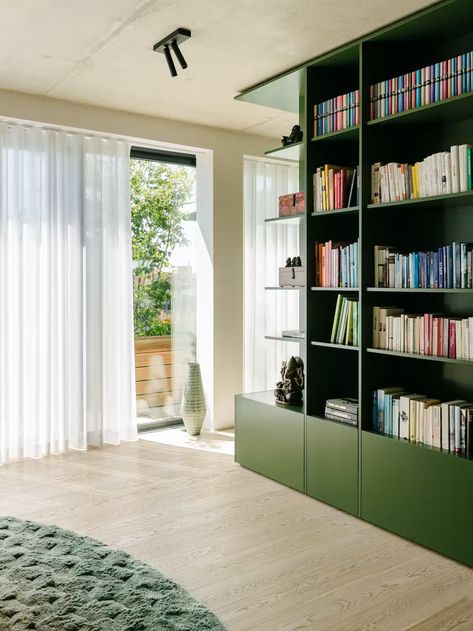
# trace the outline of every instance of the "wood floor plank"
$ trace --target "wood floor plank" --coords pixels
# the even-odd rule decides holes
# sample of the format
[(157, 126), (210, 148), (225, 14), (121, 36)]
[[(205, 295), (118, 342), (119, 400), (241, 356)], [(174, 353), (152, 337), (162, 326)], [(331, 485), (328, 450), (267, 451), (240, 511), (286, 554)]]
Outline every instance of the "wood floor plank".
[(142, 441), (12, 464), (0, 468), (0, 513), (56, 524), (99, 539), (144, 560), (170, 576), (213, 609), (230, 631), (447, 631), (473, 629), (473, 571), (236, 465), (230, 456)]

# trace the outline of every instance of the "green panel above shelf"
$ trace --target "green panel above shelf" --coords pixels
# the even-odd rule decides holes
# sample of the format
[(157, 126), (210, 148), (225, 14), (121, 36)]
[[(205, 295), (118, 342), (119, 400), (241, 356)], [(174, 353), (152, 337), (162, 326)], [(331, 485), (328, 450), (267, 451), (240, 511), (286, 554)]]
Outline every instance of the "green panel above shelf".
[(234, 98), (239, 100), (289, 112), (299, 114), (300, 104), (299, 100), (303, 85), (305, 73), (305, 68), (302, 66), (285, 72), (266, 81), (262, 82), (243, 91)]

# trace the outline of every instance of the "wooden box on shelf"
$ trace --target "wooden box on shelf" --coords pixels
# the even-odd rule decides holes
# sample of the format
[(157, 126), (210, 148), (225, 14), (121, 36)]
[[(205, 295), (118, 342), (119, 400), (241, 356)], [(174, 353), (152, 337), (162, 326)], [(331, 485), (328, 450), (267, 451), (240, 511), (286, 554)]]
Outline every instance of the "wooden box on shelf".
[(279, 196), (279, 216), (285, 216), (302, 215), (305, 210), (305, 195), (303, 191), (295, 193)]
[(279, 287), (301, 287), (305, 286), (305, 281), (306, 275), (304, 266), (300, 266), (296, 267), (283, 267), (279, 268)]

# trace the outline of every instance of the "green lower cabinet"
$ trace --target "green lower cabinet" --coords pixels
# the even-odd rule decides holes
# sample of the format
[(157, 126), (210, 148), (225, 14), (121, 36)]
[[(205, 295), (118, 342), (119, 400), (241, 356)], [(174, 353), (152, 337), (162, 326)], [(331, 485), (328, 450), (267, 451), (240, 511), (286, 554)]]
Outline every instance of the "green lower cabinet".
[(307, 416), (306, 453), (307, 493), (312, 496), (335, 507), (354, 515), (358, 515), (358, 433), (357, 428), (330, 421)]
[(384, 528), (473, 567), (473, 461), (421, 446), (367, 432), (362, 432), (362, 518)]
[(235, 460), (241, 465), (300, 491), (304, 491), (304, 416), (302, 408), (283, 407), (275, 404), (273, 392), (263, 392), (246, 395), (237, 395), (236, 400), (235, 445)]

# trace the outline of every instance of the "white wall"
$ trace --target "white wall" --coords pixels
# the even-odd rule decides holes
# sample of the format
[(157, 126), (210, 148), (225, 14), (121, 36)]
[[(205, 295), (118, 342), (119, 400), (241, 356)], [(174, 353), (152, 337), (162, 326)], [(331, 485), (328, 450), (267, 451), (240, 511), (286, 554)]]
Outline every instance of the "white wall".
[(213, 196), (214, 210), (213, 225), (214, 285), (214, 340), (214, 428), (220, 429), (232, 426), (234, 418), (234, 394), (243, 391), (243, 213), (242, 209), (243, 155), (262, 155), (265, 150), (275, 146), (276, 140), (259, 136), (140, 115), (38, 96), (0, 90), (0, 116), (49, 124), (122, 135), (139, 139), (196, 147), (212, 150), (214, 167)]

